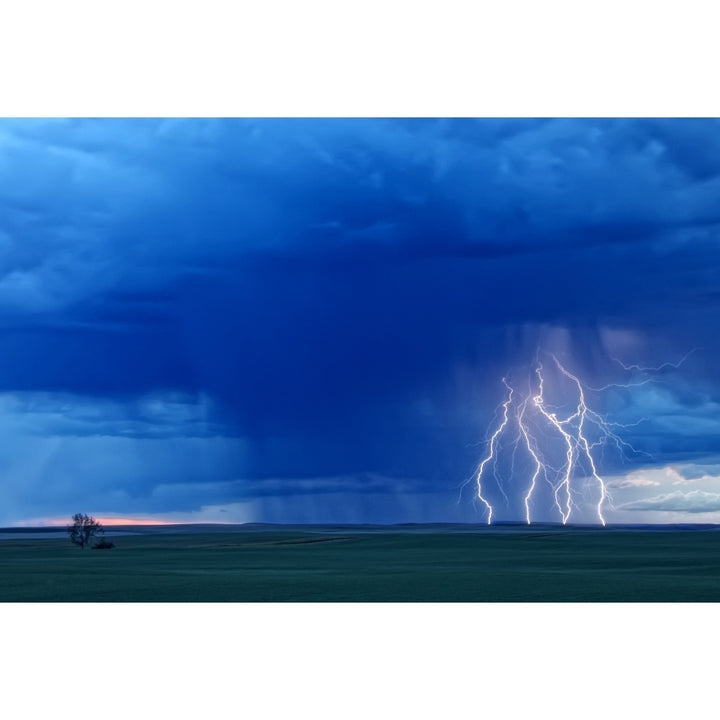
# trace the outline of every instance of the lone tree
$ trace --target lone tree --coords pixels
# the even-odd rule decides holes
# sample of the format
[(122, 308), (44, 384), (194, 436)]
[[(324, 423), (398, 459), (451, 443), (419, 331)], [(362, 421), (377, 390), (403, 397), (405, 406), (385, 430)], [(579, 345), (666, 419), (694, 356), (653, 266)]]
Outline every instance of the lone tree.
[(92, 517), (82, 513), (78, 513), (72, 516), (73, 523), (67, 527), (71, 542), (78, 545), (83, 549), (90, 541), (94, 536), (103, 534), (104, 530), (101, 524)]

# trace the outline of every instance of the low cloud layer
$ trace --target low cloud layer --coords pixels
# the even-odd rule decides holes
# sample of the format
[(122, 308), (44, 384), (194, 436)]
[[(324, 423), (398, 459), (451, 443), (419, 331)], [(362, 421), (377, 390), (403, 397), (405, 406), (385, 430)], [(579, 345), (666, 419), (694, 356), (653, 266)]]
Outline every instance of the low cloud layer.
[(715, 512), (720, 511), (720, 493), (714, 493), (696, 490), (685, 492), (678, 491), (666, 494), (645, 498), (622, 506), (622, 510), (647, 511), (658, 511), (692, 513)]

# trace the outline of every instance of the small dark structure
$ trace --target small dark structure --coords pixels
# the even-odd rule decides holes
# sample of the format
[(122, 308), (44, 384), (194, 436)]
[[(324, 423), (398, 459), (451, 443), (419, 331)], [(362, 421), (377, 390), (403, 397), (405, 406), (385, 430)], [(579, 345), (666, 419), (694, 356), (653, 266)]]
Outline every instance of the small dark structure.
[(115, 543), (112, 541), (105, 538), (102, 538), (92, 546), (92, 549), (111, 549), (115, 547)]

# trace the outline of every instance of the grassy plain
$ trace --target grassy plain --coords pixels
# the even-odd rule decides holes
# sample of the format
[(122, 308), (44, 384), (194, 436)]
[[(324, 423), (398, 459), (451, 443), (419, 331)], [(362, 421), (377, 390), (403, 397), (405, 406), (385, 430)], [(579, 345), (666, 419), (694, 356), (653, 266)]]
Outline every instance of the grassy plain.
[(478, 531), (458, 530), (456, 526), (422, 526), (394, 528), (243, 526), (229, 530), (194, 528), (165, 529), (113, 538), (118, 546), (112, 550), (80, 550), (65, 539), (8, 539), (0, 541), (0, 601), (39, 602), (456, 602), (634, 602), (720, 601), (720, 531), (715, 528), (686, 530), (588, 529), (555, 529)]

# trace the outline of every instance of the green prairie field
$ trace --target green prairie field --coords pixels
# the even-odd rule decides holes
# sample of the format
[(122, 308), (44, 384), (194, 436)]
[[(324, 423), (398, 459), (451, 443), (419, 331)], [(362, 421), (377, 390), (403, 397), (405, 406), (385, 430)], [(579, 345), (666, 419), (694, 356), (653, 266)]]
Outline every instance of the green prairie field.
[(613, 602), (714, 602), (720, 600), (720, 531), (716, 528), (649, 530), (608, 528), (459, 530), (453, 526), (420, 526), (385, 528), (282, 526), (240, 526), (231, 530), (196, 527), (153, 529), (112, 538), (117, 544), (113, 550), (78, 549), (65, 537), (0, 539), (0, 602)]

